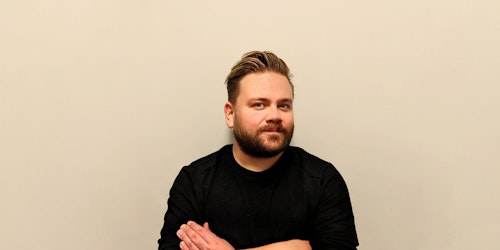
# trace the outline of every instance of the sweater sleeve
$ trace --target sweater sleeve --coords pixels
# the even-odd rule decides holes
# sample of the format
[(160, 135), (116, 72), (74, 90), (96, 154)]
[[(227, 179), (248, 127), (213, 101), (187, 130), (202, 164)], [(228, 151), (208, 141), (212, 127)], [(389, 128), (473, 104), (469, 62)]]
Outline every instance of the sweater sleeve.
[(161, 236), (158, 242), (159, 246), (158, 250), (176, 250), (180, 249), (179, 245), (180, 241), (176, 234), (181, 225), (189, 220), (197, 220), (200, 216), (198, 202), (196, 192), (194, 188), (192, 175), (188, 170), (191, 166), (184, 167), (176, 178), (170, 190), (168, 202), (168, 208), (164, 217), (164, 224), (160, 234)]
[(355, 250), (358, 245), (358, 241), (355, 226), (351, 203), (347, 187), (345, 182), (338, 171), (331, 165), (330, 165), (322, 176), (320, 184), (320, 194), (317, 212), (313, 220), (313, 232), (311, 236), (311, 245), (313, 249), (349, 250)]

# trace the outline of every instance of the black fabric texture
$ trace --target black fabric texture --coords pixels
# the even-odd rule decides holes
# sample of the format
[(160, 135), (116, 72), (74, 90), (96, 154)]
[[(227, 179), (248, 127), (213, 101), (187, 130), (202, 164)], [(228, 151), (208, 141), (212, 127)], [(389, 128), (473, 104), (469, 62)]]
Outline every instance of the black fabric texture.
[(218, 151), (200, 159), (182, 168), (171, 189), (161, 237), (158, 241), (160, 250), (179, 249), (180, 240), (176, 237), (176, 232), (183, 223), (192, 220), (200, 224), (208, 222), (212, 231), (229, 242), (237, 249), (249, 248), (292, 239), (300, 239), (309, 240), (313, 249), (351, 250), (356, 248), (358, 242), (349, 194), (345, 182), (333, 165), (316, 157), (297, 147), (288, 147), (275, 165), (264, 172), (252, 172), (240, 166), (232, 156), (232, 145), (226, 145)]

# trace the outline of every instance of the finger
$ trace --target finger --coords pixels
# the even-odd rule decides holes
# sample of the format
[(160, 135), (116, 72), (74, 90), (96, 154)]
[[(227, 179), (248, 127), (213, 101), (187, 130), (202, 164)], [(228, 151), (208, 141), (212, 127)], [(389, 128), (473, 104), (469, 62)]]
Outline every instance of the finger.
[(181, 249), (186, 250), (194, 249), (193, 247), (193, 243), (188, 233), (189, 229), (190, 230), (187, 226), (188, 225), (183, 224), (176, 233), (177, 237), (181, 240), (180, 245), (179, 245)]
[(183, 225), (180, 230), (182, 235), (183, 233), (186, 239), (185, 242), (188, 247), (196, 246), (197, 249), (205, 249), (208, 244), (207, 242), (197, 229), (199, 228), (193, 229), (193, 227), (188, 225)]
[(199, 236), (203, 238), (205, 242), (209, 242), (213, 240), (219, 238), (208, 228), (208, 224), (206, 221), (203, 226), (200, 225), (195, 222), (191, 221), (190, 220), (187, 224), (192, 230), (196, 232)]
[(179, 245), (182, 250), (186, 250), (188, 249), (184, 241), (185, 239), (186, 241), (187, 236), (185, 234), (184, 230), (182, 228), (182, 224), (181, 227), (176, 233), (177, 236), (181, 241)]
[(184, 241), (181, 241), (179, 245), (180, 249), (183, 250), (189, 250), (189, 249), (186, 245)]
[(188, 226), (194, 230), (198, 232), (201, 231), (203, 231), (204, 227), (203, 227), (199, 224), (193, 221), (188, 221), (187, 223), (187, 227)]
[(181, 241), (179, 245), (182, 250), (199, 250), (199, 248), (197, 245), (192, 239), (189, 232), (190, 230), (186, 225), (182, 225), (180, 229), (177, 231), (177, 235)]
[(177, 237), (182, 241), (185, 240), (186, 237), (188, 237), (185, 232), (185, 227), (187, 227), (183, 224), (176, 233)]
[(191, 245), (193, 244), (188, 241), (181, 241), (179, 245), (180, 247), (180, 249), (185, 250), (201, 250), (195, 245)]
[(202, 236), (208, 232), (204, 227), (193, 221), (188, 221), (187, 223), (187, 227), (198, 234), (198, 235)]

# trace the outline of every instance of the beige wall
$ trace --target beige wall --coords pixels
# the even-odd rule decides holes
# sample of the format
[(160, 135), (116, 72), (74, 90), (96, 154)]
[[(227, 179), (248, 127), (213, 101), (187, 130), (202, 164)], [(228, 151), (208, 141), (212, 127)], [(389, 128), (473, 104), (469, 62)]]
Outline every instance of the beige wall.
[(296, 88), (296, 135), (293, 143), (334, 163), (349, 183), (362, 250), (437, 250), (500, 249), (498, 241), (500, 218), (500, 117), (500, 2), (496, 0), (464, 1), (228, 1), (87, 1), (2, 1), (0, 10), (0, 249), (29, 249), (60, 250), (64, 249), (121, 250), (155, 249), (170, 185), (181, 167), (231, 141), (224, 123), (222, 109), (226, 97), (223, 80), (232, 64), (247, 50), (272, 50), (285, 59), (293, 71)]

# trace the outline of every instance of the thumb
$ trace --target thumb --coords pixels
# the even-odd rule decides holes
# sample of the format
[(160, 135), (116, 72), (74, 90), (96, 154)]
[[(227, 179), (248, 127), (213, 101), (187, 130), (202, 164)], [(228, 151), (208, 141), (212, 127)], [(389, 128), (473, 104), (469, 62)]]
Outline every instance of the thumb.
[(207, 223), (206, 221), (203, 225), (204, 228), (208, 230), (210, 230), (209, 227), (208, 221)]

